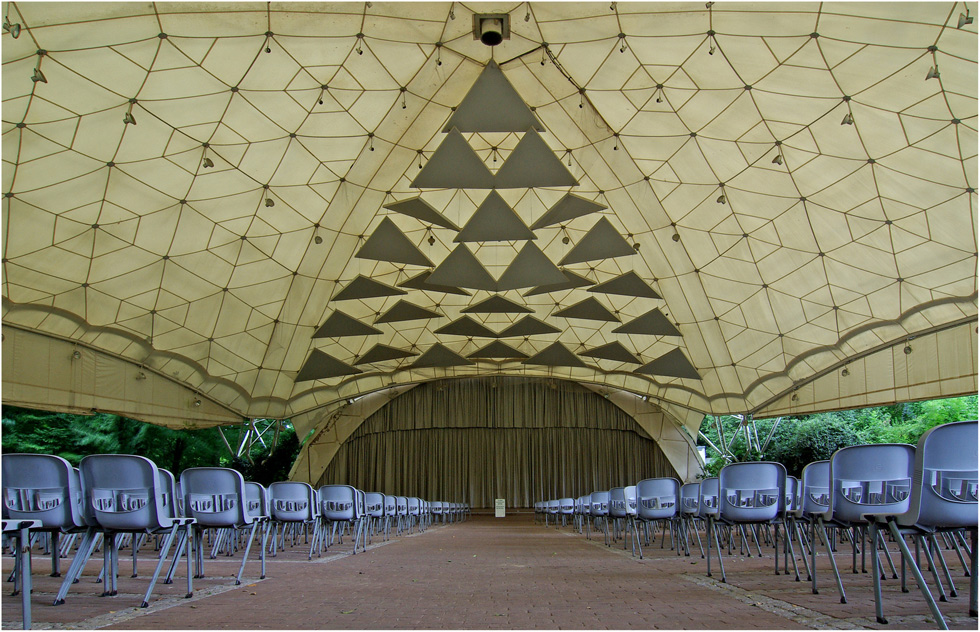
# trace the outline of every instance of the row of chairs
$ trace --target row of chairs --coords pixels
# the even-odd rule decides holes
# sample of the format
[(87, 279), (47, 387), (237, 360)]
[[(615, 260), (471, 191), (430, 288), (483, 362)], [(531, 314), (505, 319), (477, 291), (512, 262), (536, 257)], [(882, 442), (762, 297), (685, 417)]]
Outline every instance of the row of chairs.
[[(919, 550), (923, 550), (941, 602), (948, 601), (943, 580), (954, 598), (957, 593), (939, 541), (955, 552), (970, 578), (969, 616), (977, 617), (977, 421), (939, 425), (924, 434), (917, 445), (881, 444), (851, 446), (840, 449), (830, 459), (807, 464), (800, 479), (788, 475), (781, 463), (747, 462), (725, 465), (718, 476), (683, 485), (673, 478), (646, 479), (636, 484), (575, 498), (552, 499), (534, 504), (536, 517), (559, 526), (571, 521), (579, 531), (601, 528), (609, 545), (621, 532), (632, 537), (633, 550), (642, 552), (639, 536), (641, 528), (648, 537), (651, 524), (670, 534), (672, 546), (688, 555), (692, 532), (705, 558), (699, 526), (707, 538), (707, 575), (711, 576), (712, 549), (716, 549), (722, 582), (726, 581), (721, 542), (727, 540), (730, 554), (734, 543), (751, 556), (750, 537), (761, 557), (760, 538), (774, 545), (775, 573), (779, 575), (779, 539), (783, 545), (784, 571), (792, 559), (796, 581), (800, 580), (794, 542), (799, 545), (812, 591), (817, 594), (816, 556), (820, 544), (824, 544), (842, 604), (847, 600), (834, 555), (838, 541), (850, 540), (853, 572), (857, 573), (857, 556), (860, 551), (862, 571), (867, 557), (871, 558), (877, 621), (885, 624), (881, 594), (881, 554), (891, 568), (894, 580), (899, 577), (884, 536), (889, 534), (901, 554), (902, 591), (906, 590), (906, 567), (911, 572), (940, 630), (947, 625), (923, 576)], [(908, 546), (908, 537), (915, 546), (915, 555)], [(970, 557), (969, 568), (963, 554), (965, 549)]]
[[(310, 543), (309, 558), (326, 550), (348, 529), (354, 534), (354, 551), (366, 549), (367, 540), (380, 532), (387, 540), (394, 525), (396, 535), (424, 529), (434, 521), (447, 523), (465, 519), (470, 507), (464, 504), (363, 492), (347, 485), (325, 485), (316, 490), (304, 482), (277, 482), (267, 487), (246, 480), (234, 469), (212, 467), (188, 468), (178, 477), (144, 457), (132, 455), (95, 455), (84, 457), (76, 469), (62, 457), (40, 454), (6, 454), (2, 456), (2, 482), (4, 534), (19, 542), (28, 528), (51, 552), (52, 576), (61, 577), (60, 558), (77, 549), (53, 604), (62, 604), (93, 553), (101, 546), (103, 555), (103, 596), (117, 595), (119, 549), (130, 542), (133, 550), (133, 577), (136, 573), (138, 548), (153, 536), (159, 548), (158, 561), (140, 606), (146, 607), (172, 548), (174, 552), (164, 583), (172, 583), (180, 558), (187, 555), (187, 597), (193, 595), (193, 578), (204, 577), (204, 551), (210, 544), (210, 558), (244, 549), (235, 582), (239, 585), (253, 541), (260, 539), (261, 578), (265, 577), (267, 547), (275, 556), (279, 548), (301, 535)], [(18, 561), (13, 575), (18, 585), (29, 585), (29, 543), (27, 564)], [(29, 608), (24, 614), (25, 629), (30, 626)]]

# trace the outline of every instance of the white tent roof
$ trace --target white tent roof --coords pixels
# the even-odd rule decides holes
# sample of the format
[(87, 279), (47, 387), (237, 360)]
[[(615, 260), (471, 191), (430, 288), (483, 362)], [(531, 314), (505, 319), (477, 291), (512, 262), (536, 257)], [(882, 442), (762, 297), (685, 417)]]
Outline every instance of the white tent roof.
[[(3, 247), (4, 401), (68, 409), (111, 409), (166, 423), (215, 423), (243, 417), (293, 417), (394, 384), (489, 373), (554, 376), (634, 391), (694, 427), (706, 411), (778, 414), (977, 391), (977, 31), (975, 3), (88, 3), (10, 2), (3, 42)], [(492, 59), (541, 126), (537, 131), (443, 132), (447, 123)], [(519, 357), (468, 358), (494, 338), (435, 332), (465, 316), (498, 334), (529, 315), (537, 333), (501, 338)], [(100, 396), (100, 373), (122, 380), (142, 376), (184, 387), (192, 397), (176, 404), (171, 388)], [(474, 13), (508, 13), (509, 39), (492, 49), (474, 38)], [(563, 261), (569, 289), (532, 292), (527, 279), (552, 279)], [(476, 166), (467, 187), (414, 188), (413, 181), (441, 182)], [(337, 312), (336, 326), (370, 325), (351, 335), (313, 336)], [(389, 286), (389, 295), (341, 300), (338, 293), (357, 280), (351, 291)], [(457, 139), (450, 161), (433, 159), (445, 139)], [(417, 289), (428, 271), (449, 291)], [(519, 234), (550, 212), (561, 221)], [(494, 181), (503, 205), (475, 187)], [(509, 226), (518, 232), (514, 241), (488, 241)], [(92, 364), (75, 363), (69, 348), (94, 355)], [(357, 364), (376, 344), (383, 360)], [(383, 221), (385, 237), (364, 248)], [(457, 241), (456, 226), (478, 241)]]

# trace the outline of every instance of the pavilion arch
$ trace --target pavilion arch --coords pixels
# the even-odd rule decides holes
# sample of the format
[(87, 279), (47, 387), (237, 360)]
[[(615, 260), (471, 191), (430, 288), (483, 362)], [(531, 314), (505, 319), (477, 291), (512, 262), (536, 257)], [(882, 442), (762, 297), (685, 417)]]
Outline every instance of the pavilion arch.
[[(320, 411), (317, 415), (293, 420), (298, 433), (313, 431), (291, 471), (291, 478), (317, 484), (344, 482), (368, 488), (426, 496), (454, 496), (475, 506), (486, 506), (498, 495), (508, 497), (509, 504), (528, 505), (536, 494), (580, 495), (596, 488), (615, 486), (619, 480), (657, 476), (674, 476), (689, 482), (703, 470), (692, 439), (676, 419), (643, 397), (627, 392), (565, 380), (495, 376), (434, 381), (415, 386), (401, 386), (368, 395), (354, 401)], [(454, 468), (456, 476), (439, 475), (443, 465)], [(374, 454), (379, 458), (363, 458), (361, 454)]]

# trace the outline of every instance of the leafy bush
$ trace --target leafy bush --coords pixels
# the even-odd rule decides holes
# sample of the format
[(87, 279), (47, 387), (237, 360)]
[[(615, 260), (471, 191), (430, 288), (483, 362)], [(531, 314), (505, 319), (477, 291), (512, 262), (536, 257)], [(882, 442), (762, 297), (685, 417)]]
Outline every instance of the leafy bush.
[(800, 419), (789, 420), (788, 432), (777, 442), (773, 442), (767, 451), (768, 459), (780, 462), (785, 466), (788, 474), (799, 476), (804, 466), (813, 461), (828, 459), (834, 452), (842, 447), (864, 443), (862, 435), (847, 421), (836, 415), (830, 414)]
[[(889, 406), (822, 413), (807, 416), (782, 418), (764, 455), (756, 453), (747, 454), (743, 428), (739, 419), (734, 417), (721, 417), (722, 432), (730, 444), (731, 455), (735, 461), (753, 460), (769, 460), (783, 463), (789, 474), (799, 476), (804, 466), (812, 461), (830, 458), (834, 451), (844, 446), (871, 443), (905, 443), (915, 445), (923, 434), (931, 428), (941, 424), (978, 418), (978, 396), (973, 395), (964, 397), (901, 403)], [(715, 476), (726, 461), (702, 439), (698, 443), (708, 446), (708, 460), (705, 476)], [(701, 431), (715, 446), (722, 447), (714, 417), (707, 416), (701, 426)], [(755, 420), (760, 443), (764, 442), (776, 420)]]

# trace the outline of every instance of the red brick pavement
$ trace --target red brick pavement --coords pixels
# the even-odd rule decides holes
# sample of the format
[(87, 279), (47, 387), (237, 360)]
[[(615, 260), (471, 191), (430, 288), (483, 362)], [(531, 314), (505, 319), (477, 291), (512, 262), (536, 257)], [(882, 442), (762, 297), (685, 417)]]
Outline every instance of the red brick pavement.
[[(47, 577), (48, 560), (35, 556), (33, 611), (36, 628), (209, 629), (712, 629), (761, 629), (840, 628), (926, 629), (935, 627), (924, 600), (911, 582), (911, 593), (900, 593), (896, 579), (885, 582), (885, 608), (889, 626), (875, 624), (870, 575), (850, 574), (850, 553), (837, 554), (850, 603), (841, 605), (825, 557), (817, 558), (821, 592), (812, 596), (808, 582), (773, 574), (771, 549), (762, 557), (726, 557), (727, 585), (705, 575), (705, 562), (698, 553), (686, 559), (656, 544), (646, 549), (643, 561), (618, 546), (607, 547), (593, 534), (593, 542), (567, 528), (555, 529), (533, 524), (530, 514), (513, 514), (502, 520), (480, 515), (465, 523), (433, 528), (422, 534), (396, 538), (351, 557), (349, 539), (312, 563), (306, 560), (306, 548), (301, 544), (269, 559), (268, 578), (258, 582), (258, 561), (248, 562), (242, 586), (232, 585), (240, 557), (206, 561), (207, 578), (195, 580), (195, 598), (184, 599), (183, 565), (173, 586), (159, 584), (148, 609), (136, 609), (152, 568), (149, 554), (144, 553), (140, 578), (129, 578), (129, 559), (120, 559), (119, 595), (100, 598), (101, 585), (93, 583), (101, 564), (93, 561), (63, 606), (50, 605), (60, 580)], [(940, 606), (952, 629), (977, 629), (977, 619), (967, 617), (968, 581), (956, 564), (959, 596)], [(19, 628), (19, 599), (9, 597), (9, 584), (3, 599), (3, 628)], [(4, 573), (9, 573), (11, 559), (4, 557)]]

